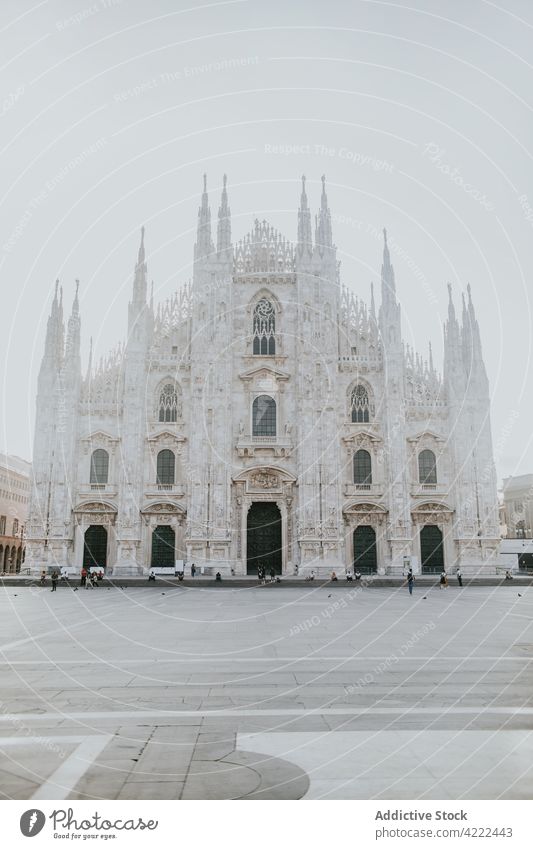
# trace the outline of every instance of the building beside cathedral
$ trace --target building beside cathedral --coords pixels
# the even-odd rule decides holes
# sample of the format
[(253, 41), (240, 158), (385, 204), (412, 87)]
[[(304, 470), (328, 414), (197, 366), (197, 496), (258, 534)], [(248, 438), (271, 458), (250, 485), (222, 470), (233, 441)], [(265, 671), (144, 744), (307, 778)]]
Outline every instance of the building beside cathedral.
[(204, 177), (191, 281), (156, 308), (147, 293), (147, 268), (143, 229), (128, 310), (128, 340), (83, 377), (80, 359), (80, 317), (77, 291), (65, 329), (61, 294), (56, 287), (39, 376), (33, 468), (34, 482), (27, 536), (27, 561), (37, 571), (44, 565), (98, 566), (120, 576), (186, 561), (213, 573), (255, 574), (259, 565), (283, 574), (353, 570), (401, 575), (408, 556), (416, 571), (435, 572), (460, 566), (465, 574), (493, 571), (499, 555), (498, 506), (491, 439), (489, 389), (470, 290), (457, 318), (451, 293), (445, 330), (443, 375), (403, 343), (400, 306), (385, 234), (379, 310), (366, 305), (341, 284), (324, 181), (313, 239), (311, 213), (303, 180), (295, 244), (290, 242), (265, 221), (256, 221), (247, 237), (233, 245), (226, 179), (219, 205), (215, 247)]

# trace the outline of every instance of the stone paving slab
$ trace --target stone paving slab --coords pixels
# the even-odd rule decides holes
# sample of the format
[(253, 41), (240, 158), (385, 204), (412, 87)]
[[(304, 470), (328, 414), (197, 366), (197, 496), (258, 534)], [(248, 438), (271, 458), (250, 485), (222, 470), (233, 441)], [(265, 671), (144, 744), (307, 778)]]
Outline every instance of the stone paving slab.
[[(298, 584), (273, 587), (212, 587), (196, 582), (193, 588), (181, 585), (164, 595), (145, 586), (97, 593), (25, 591), (12, 598), (13, 586), (0, 592), (0, 796), (29, 800), (56, 767), (45, 741), (59, 738), (69, 760), (79, 740), (110, 734), (109, 741), (65, 794), (67, 798), (244, 798), (365, 798), (372, 794), (384, 798), (452, 798), (451, 793), (508, 794), (507, 798), (530, 798), (533, 725), (533, 592), (526, 586), (519, 598), (516, 586), (470, 587), (462, 593), (451, 587), (448, 593), (419, 586), (412, 598), (402, 590), (373, 587), (333, 613), (323, 614), (347, 589), (345, 585)], [(27, 734), (29, 744), (16, 749), (14, 768), (9, 767), (8, 741)], [(475, 749), (475, 739), (481, 740), (482, 762), (464, 756)], [(90, 645), (79, 639), (90, 628)], [(360, 687), (356, 682), (367, 674), (371, 678)]]

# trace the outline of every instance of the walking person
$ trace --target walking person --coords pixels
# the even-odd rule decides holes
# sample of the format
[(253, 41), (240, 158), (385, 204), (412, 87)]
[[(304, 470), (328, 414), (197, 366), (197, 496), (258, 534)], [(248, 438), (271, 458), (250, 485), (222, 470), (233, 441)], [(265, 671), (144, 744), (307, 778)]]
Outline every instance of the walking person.
[(46, 579), (46, 571), (44, 570), (41, 571), (40, 580), (40, 585), (43, 586), (45, 585)]
[(194, 562), (191, 565), (191, 578), (195, 579), (194, 578), (196, 573), (196, 568)]
[(85, 587), (86, 586), (87, 576), (87, 571), (85, 567), (83, 567), (81, 571), (80, 581), (80, 585), (81, 587)]
[(51, 575), (52, 587), (52, 592), (57, 590), (57, 585), (59, 576), (57, 570), (54, 569), (54, 570)]
[(440, 577), (440, 589), (447, 589), (448, 585), (448, 582), (446, 572), (443, 570)]
[(412, 569), (409, 569), (407, 576), (407, 583), (410, 596), (413, 592), (414, 579), (415, 581), (414, 575), (412, 571)]
[(458, 582), (459, 586), (461, 587), (463, 586), (462, 575), (460, 568), (458, 567), (456, 571), (456, 575)]

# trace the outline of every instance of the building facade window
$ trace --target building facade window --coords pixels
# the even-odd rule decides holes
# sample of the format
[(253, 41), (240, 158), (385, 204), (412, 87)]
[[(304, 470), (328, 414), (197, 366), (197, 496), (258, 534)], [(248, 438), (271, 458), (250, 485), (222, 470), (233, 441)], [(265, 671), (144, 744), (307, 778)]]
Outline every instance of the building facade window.
[(159, 400), (159, 422), (176, 422), (177, 418), (178, 398), (176, 387), (173, 384), (169, 383), (164, 385), (160, 393)]
[(265, 395), (261, 395), (254, 399), (252, 411), (252, 435), (257, 437), (259, 436), (276, 437), (276, 403), (272, 397)]
[(173, 485), (175, 481), (175, 455), (170, 449), (164, 449), (157, 454), (157, 485), (169, 486)]
[(351, 396), (351, 418), (352, 422), (361, 423), (365, 423), (370, 421), (370, 406), (368, 390), (362, 385), (356, 385), (352, 391)]
[(19, 520), (17, 519), (13, 519), (12, 535), (15, 536), (18, 534), (19, 528)]
[(276, 350), (275, 333), (275, 312), (271, 303), (265, 298), (261, 298), (255, 306), (253, 314), (253, 355), (274, 355)]
[(0, 535), (4, 536), (5, 535), (6, 527), (6, 516), (0, 516)]
[(437, 482), (437, 477), (436, 458), (434, 452), (426, 448), (425, 450), (421, 451), (418, 458), (419, 474), (419, 483), (423, 485), (426, 484), (435, 485)]
[(90, 479), (91, 484), (105, 485), (108, 481), (109, 460), (109, 456), (107, 451), (103, 449), (96, 449), (91, 456)]
[(369, 488), (372, 483), (372, 474), (371, 455), (367, 450), (361, 449), (354, 454), (353, 465), (353, 472), (354, 484), (362, 487)]

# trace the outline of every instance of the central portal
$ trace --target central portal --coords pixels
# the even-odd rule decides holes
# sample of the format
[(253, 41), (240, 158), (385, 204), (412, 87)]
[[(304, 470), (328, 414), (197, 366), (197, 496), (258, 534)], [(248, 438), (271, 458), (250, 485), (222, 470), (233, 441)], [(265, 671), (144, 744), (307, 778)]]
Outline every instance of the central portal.
[(278, 506), (272, 502), (253, 502), (248, 512), (247, 523), (247, 574), (257, 574), (259, 565), (263, 567), (267, 576), (273, 568), (276, 574), (281, 574), (282, 568), (282, 539), (281, 516)]

